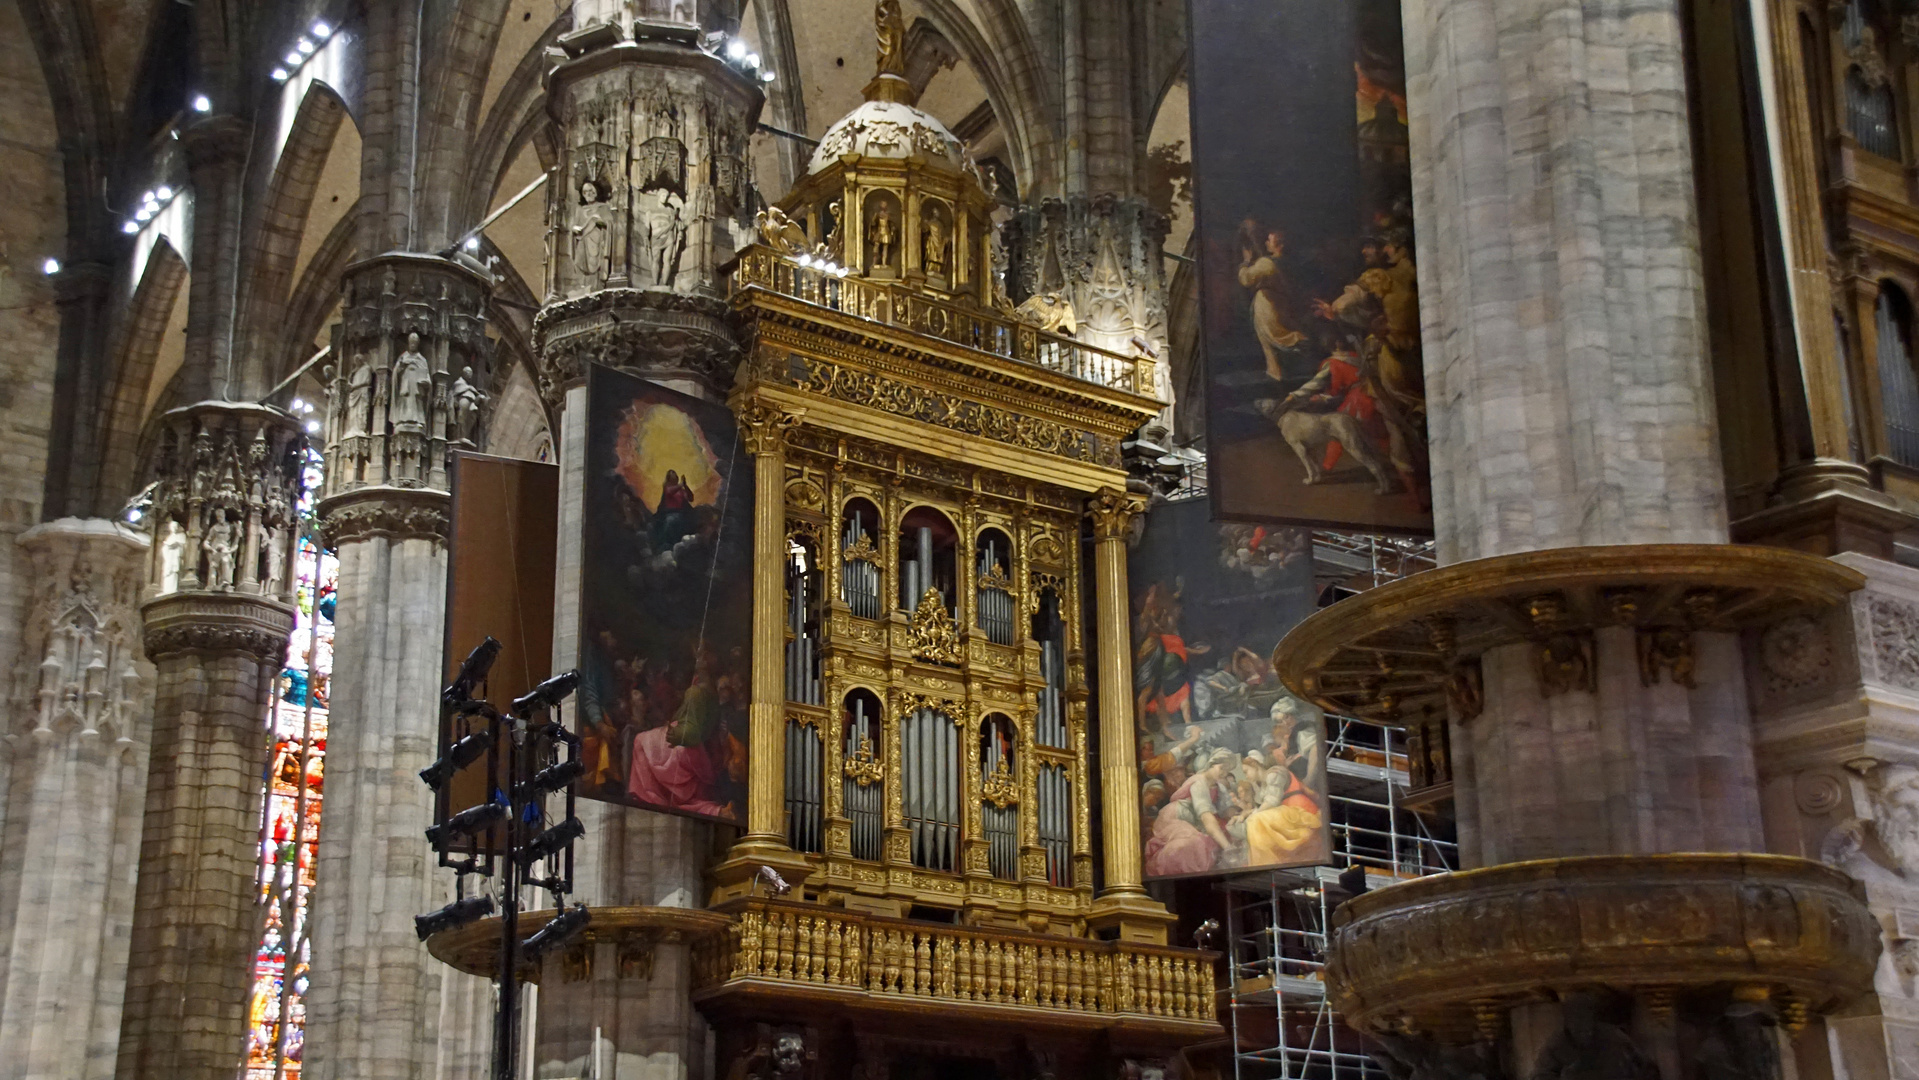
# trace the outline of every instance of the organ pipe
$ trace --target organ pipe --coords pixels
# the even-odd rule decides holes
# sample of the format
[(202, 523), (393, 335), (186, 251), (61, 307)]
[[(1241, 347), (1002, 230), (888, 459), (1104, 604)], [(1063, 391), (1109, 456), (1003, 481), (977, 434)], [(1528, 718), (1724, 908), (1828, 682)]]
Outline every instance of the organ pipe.
[(818, 648), (817, 633), (808, 624), (811, 578), (798, 556), (789, 559), (787, 579), (789, 636), (786, 645), (786, 700), (812, 705), (820, 704), (821, 685), (817, 665)]
[(958, 728), (948, 717), (929, 709), (918, 709), (904, 723), (902, 747), (906, 785), (903, 802), (910, 834), (913, 862), (927, 869), (954, 870), (959, 837)]
[(814, 727), (788, 719), (786, 727), (786, 756), (785, 775), (788, 842), (797, 851), (817, 852), (822, 849), (823, 829), (823, 790), (822, 781), (823, 759), (820, 734)]
[(977, 588), (978, 624), (992, 642), (1010, 646), (1014, 641), (1014, 600), (1010, 592), (1004, 587), (1008, 582), (996, 556), (996, 541), (986, 540), (980, 555), (977, 570), (977, 580), (988, 583)]
[(856, 858), (877, 861), (881, 856), (883, 830), (882, 771), (878, 763), (880, 757), (876, 735), (877, 718), (868, 716), (866, 699), (854, 695), (848, 721), (845, 751), (848, 763), (843, 780), (843, 802), (851, 824), (851, 853)]
[(1047, 877), (1051, 884), (1064, 887), (1070, 884), (1070, 820), (1071, 794), (1066, 769), (1063, 765), (1045, 765), (1038, 772), (1036, 788), (1039, 840), (1046, 857)]
[[(842, 599), (847, 603), (853, 615), (864, 618), (876, 619), (881, 616), (879, 568), (872, 560), (873, 548), (857, 513), (849, 516), (842, 540), (842, 572), (841, 583)], [(858, 557), (846, 553), (859, 552)]]

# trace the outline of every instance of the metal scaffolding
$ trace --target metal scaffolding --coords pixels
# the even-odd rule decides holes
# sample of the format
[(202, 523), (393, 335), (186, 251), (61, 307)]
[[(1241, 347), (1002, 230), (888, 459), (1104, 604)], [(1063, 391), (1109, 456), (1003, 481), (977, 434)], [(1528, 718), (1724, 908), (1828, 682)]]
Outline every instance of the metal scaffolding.
[(1446, 820), (1403, 804), (1408, 782), (1403, 732), (1356, 718), (1328, 716), (1328, 808), (1333, 853), (1330, 865), (1248, 875), (1226, 880), (1227, 944), (1231, 984), (1229, 1024), (1235, 1047), (1235, 1080), (1386, 1080), (1367, 1054), (1360, 1035), (1345, 1026), (1326, 998), (1323, 971), (1333, 910), (1348, 897), (1338, 878), (1352, 866), (1364, 867), (1368, 889), (1456, 868), (1458, 855)]

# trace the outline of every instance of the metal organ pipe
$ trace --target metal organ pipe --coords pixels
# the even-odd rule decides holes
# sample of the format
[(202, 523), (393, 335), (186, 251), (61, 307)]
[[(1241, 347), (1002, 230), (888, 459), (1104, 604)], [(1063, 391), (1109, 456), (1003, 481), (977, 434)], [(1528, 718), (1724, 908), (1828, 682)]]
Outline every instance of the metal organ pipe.
[(1036, 788), (1039, 838), (1046, 857), (1048, 881), (1055, 886), (1069, 886), (1070, 808), (1070, 786), (1064, 765), (1045, 765), (1038, 771)]
[(795, 850), (813, 852), (821, 851), (823, 805), (821, 781), (822, 761), (820, 733), (813, 727), (788, 719), (786, 727), (786, 749), (785, 782), (789, 843)]
[[(875, 564), (865, 558), (855, 559), (842, 559), (843, 570), (841, 584), (842, 597), (856, 617), (880, 618), (879, 572)], [(853, 550), (866, 538), (860, 517), (856, 513), (849, 518), (843, 537), (843, 551)]]
[(789, 560), (788, 570), (789, 626), (791, 637), (786, 644), (786, 696), (788, 700), (813, 705), (820, 704), (820, 680), (816, 669), (817, 643), (807, 625), (809, 576), (797, 560)]
[[(978, 620), (980, 627), (991, 641), (1004, 645), (1012, 645), (1014, 638), (1013, 607), (1012, 596), (1004, 589), (993, 587), (983, 587), (976, 590), (979, 611)], [(985, 580), (997, 565), (995, 541), (987, 540), (980, 554), (977, 570), (977, 580)]]
[[(844, 803), (851, 822), (851, 847), (854, 858), (878, 861), (882, 844), (882, 785), (878, 781), (863, 785), (851, 775), (843, 778)], [(852, 711), (845, 751), (848, 761), (858, 758), (862, 745), (871, 748), (875, 760), (882, 758), (874, 734), (874, 719), (867, 716), (865, 698), (856, 695), (852, 700)]]

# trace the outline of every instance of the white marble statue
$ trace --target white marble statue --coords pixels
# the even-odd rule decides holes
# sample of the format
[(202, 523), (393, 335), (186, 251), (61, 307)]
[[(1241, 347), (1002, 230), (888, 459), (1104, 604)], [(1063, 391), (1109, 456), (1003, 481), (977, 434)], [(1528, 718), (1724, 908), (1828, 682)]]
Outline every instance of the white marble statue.
[(407, 350), (396, 360), (392, 375), (390, 417), (395, 431), (424, 431), (427, 419), (427, 403), (432, 384), (431, 372), (426, 358), (420, 351), (420, 338), (418, 332), (409, 333)]
[(216, 515), (202, 540), (202, 551), (206, 558), (208, 567), (208, 579), (203, 585), (210, 590), (229, 591), (233, 585), (237, 545), (234, 529), (224, 516)]
[(454, 381), (451, 391), (451, 411), (454, 437), (463, 440), (472, 439), (486, 395), (475, 384), (472, 368), (465, 365)]

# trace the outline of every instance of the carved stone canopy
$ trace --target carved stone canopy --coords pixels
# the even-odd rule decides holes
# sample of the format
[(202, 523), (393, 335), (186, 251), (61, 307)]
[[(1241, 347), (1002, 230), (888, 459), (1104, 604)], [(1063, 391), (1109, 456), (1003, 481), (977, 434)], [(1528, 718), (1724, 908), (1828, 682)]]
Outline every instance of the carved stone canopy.
[[(1449, 681), (1457, 678), (1461, 664), (1500, 646), (1532, 642), (1540, 648), (1543, 693), (1589, 689), (1593, 675), (1590, 640), (1593, 629), (1620, 625), (1646, 632), (1737, 631), (1835, 607), (1865, 583), (1862, 575), (1836, 562), (1788, 549), (1739, 545), (1671, 544), (1548, 549), (1469, 561), (1418, 573), (1323, 609), (1294, 628), (1273, 652), (1273, 667), (1290, 688), (1330, 711), (1387, 718), (1445, 708)], [(1669, 641), (1654, 641), (1642, 661), (1642, 677), (1691, 677)]]

